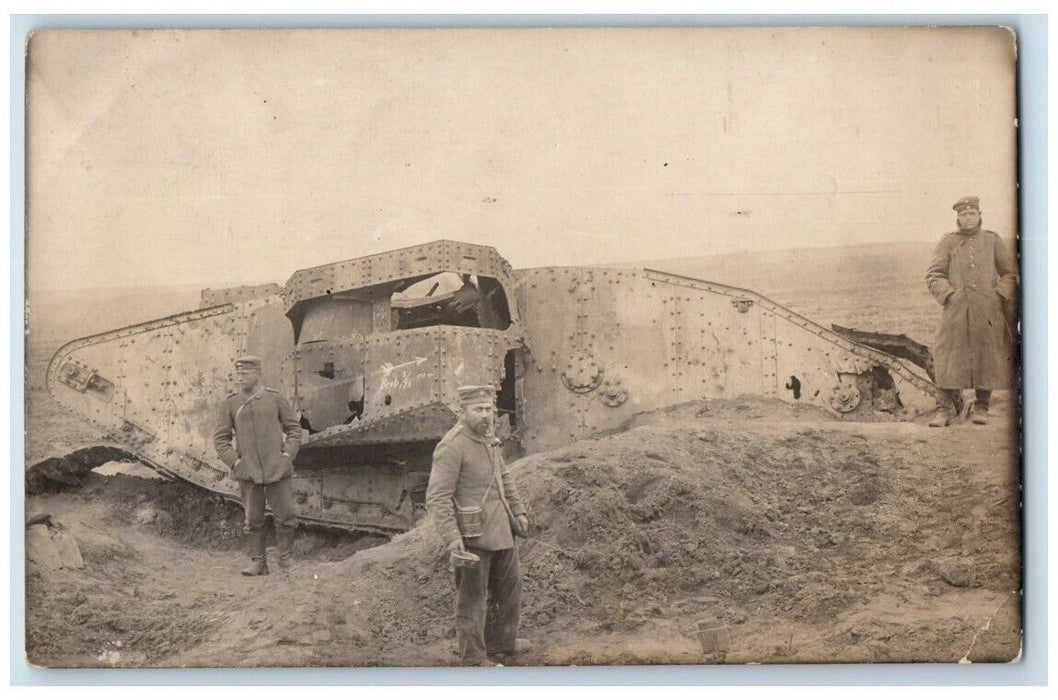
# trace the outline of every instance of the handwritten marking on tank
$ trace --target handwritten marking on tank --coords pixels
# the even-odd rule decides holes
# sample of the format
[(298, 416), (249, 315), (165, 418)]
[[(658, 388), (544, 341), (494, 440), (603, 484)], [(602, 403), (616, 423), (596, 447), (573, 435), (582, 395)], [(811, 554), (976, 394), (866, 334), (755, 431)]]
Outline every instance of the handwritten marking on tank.
[(383, 363), (378, 371), (374, 373), (382, 375), (375, 393), (376, 397), (395, 390), (407, 390), (413, 386), (430, 380), (432, 376), (430, 372), (421, 370), (413, 372), (409, 368), (420, 366), (429, 359), (418, 355), (415, 359), (395, 365), (388, 362)]
[(386, 362), (382, 364), (380, 369), (375, 373), (377, 374), (381, 373), (387, 378), (394, 370), (413, 365), (420, 365), (428, 360), (428, 358), (417, 356), (415, 359), (407, 362), (396, 365)]

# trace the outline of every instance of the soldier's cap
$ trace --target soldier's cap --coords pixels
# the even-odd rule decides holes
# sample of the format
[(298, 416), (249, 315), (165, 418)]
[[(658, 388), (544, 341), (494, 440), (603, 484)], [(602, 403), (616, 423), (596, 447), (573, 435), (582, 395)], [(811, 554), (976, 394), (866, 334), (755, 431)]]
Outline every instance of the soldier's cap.
[(261, 358), (253, 355), (246, 355), (240, 357), (235, 360), (235, 368), (238, 369), (244, 368), (249, 369), (254, 369), (261, 370)]
[(495, 399), (495, 387), (488, 385), (469, 385), (459, 387), (457, 391), (459, 398), (460, 404), (465, 405), (477, 403), (492, 403)]
[(965, 209), (971, 208), (980, 211), (979, 201), (979, 197), (975, 196), (964, 196), (957, 201), (952, 207), (957, 213)]

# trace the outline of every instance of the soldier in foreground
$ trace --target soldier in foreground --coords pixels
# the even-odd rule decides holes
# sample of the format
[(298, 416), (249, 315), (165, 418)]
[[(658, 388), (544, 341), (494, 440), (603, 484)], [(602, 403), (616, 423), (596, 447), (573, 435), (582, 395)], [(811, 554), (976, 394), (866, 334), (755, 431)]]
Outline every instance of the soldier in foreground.
[(932, 295), (943, 307), (942, 320), (934, 348), (935, 381), (937, 388), (937, 413), (930, 423), (931, 428), (949, 426), (959, 409), (962, 389), (975, 388), (973, 424), (987, 424), (992, 389), (1008, 386), (1011, 369), (1011, 340), (1004, 305), (1012, 306), (1016, 283), (1011, 252), (998, 234), (981, 228), (982, 222), (978, 197), (968, 196), (958, 200), (952, 207), (957, 213), (958, 230), (947, 234), (938, 244), (926, 275), (927, 285)]
[(266, 501), (273, 511), (277, 543), (277, 561), (281, 569), (289, 567), (296, 521), (291, 480), (294, 459), (300, 446), (301, 427), (290, 404), (275, 390), (264, 386), (261, 380), (261, 359), (254, 356), (245, 356), (236, 360), (235, 365), (240, 392), (229, 395), (223, 402), (214, 434), (214, 444), (219, 457), (232, 470), (232, 475), (238, 482), (245, 515), (244, 531), (248, 536), (252, 562), (241, 574), (249, 576), (267, 575), (265, 512)]
[(456, 631), (459, 656), (465, 663), (475, 665), (498, 665), (529, 648), (528, 640), (517, 638), (522, 587), (518, 555), (513, 536), (526, 536), (528, 531), (527, 515), (493, 435), (495, 412), (495, 392), (492, 386), (467, 386), (458, 389), (461, 406), (459, 422), (441, 439), (434, 452), (426, 500), (429, 515), (447, 546), (455, 572), (456, 596)]

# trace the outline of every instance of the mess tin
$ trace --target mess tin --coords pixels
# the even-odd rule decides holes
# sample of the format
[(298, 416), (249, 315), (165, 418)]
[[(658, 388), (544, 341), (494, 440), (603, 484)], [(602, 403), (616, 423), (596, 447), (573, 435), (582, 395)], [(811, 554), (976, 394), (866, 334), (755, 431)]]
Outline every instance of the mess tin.
[(477, 566), (480, 561), (480, 557), (474, 553), (466, 551), (455, 550), (450, 552), (450, 562), (453, 568), (473, 568)]
[(479, 506), (473, 506), (465, 507), (456, 505), (456, 515), (457, 521), (460, 531), (465, 538), (473, 538), (482, 536), (484, 531), (484, 518), (483, 509)]

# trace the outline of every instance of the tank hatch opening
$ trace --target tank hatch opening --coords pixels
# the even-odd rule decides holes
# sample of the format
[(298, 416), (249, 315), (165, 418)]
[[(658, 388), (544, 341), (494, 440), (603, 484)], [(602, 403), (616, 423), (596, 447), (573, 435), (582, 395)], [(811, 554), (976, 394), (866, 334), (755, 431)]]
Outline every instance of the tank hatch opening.
[(896, 388), (895, 382), (887, 368), (881, 365), (874, 365), (870, 371), (869, 385), (873, 408), (877, 411), (893, 414), (897, 413), (903, 406)]
[(502, 441), (504, 458), (512, 461), (525, 455), (521, 446), (520, 431), (523, 426), (523, 417), (520, 413), (521, 385), (524, 360), (520, 350), (512, 349), (507, 352), (504, 358), (504, 375), (497, 392), (496, 407), (497, 412), (496, 423), (496, 435)]
[(515, 381), (518, 376), (517, 367), (520, 361), (517, 350), (511, 350), (506, 353), (504, 361), (504, 377), (497, 394), (497, 412), (500, 421), (507, 422), (511, 431), (517, 428), (517, 416), (516, 411), (517, 405)]
[(443, 325), (504, 330), (511, 325), (511, 317), (507, 297), (499, 280), (472, 275), (444, 272), (416, 282), (395, 292), (391, 299), (393, 330), (400, 330)]

